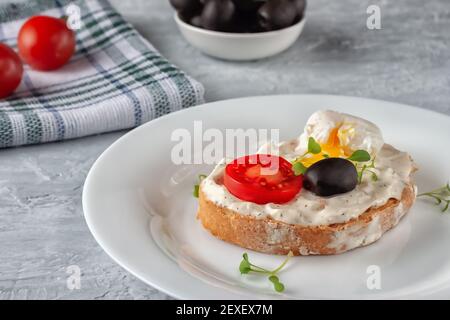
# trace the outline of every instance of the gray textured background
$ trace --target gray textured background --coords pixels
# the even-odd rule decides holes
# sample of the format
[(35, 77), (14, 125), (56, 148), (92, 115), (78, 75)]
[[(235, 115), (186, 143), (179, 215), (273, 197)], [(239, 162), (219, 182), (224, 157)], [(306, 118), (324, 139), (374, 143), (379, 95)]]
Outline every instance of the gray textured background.
[[(308, 20), (300, 40), (289, 50), (273, 58), (251, 63), (231, 63), (212, 59), (201, 54), (182, 39), (172, 19), (172, 12), (166, 0), (136, 0), (128, 1), (112, 0), (115, 7), (169, 59), (205, 84), (208, 101), (251, 95), (292, 93), (327, 93), (377, 98), (409, 104), (450, 114), (450, 0), (371, 0), (310, 0), (307, 14)], [(84, 179), (91, 165), (104, 149), (121, 136), (122, 132), (58, 143), (5, 150), (0, 150), (0, 299), (90, 299), (94, 298), (123, 299), (167, 299), (166, 295), (142, 283), (113, 262), (95, 242), (84, 222), (81, 205), (81, 195)], [(382, 11), (382, 30), (371, 31), (366, 28), (366, 9), (369, 4), (379, 4)], [(71, 291), (66, 288), (66, 267), (74, 263), (82, 268), (82, 289)]]

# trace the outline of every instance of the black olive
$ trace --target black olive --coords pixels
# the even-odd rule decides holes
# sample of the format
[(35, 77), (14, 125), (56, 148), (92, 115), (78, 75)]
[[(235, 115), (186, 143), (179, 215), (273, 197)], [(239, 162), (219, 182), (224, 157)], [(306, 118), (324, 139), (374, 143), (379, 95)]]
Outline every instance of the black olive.
[(297, 10), (295, 4), (290, 0), (268, 0), (258, 11), (258, 16), (259, 22), (261, 26), (264, 30), (275, 30), (285, 28), (293, 24), (297, 16)]
[(356, 187), (358, 180), (357, 172), (353, 163), (348, 160), (341, 158), (328, 158), (319, 161), (310, 166), (305, 172), (303, 184), (304, 188), (314, 193), (319, 196), (328, 196), (345, 193), (351, 191)]
[(169, 0), (171, 4), (177, 11), (194, 10), (201, 6), (201, 4), (200, 0)]
[(197, 27), (202, 28), (201, 20), (201, 16), (200, 15), (196, 15), (198, 16), (195, 16), (191, 18), (189, 23), (194, 26)]
[(203, 7), (203, 6), (200, 1), (201, 0), (170, 0), (174, 8), (177, 9), (180, 18), (184, 21), (188, 23), (190, 23), (191, 19), (196, 16), (200, 14)]
[(263, 31), (259, 25), (258, 20), (255, 14), (244, 12), (237, 12), (234, 19), (233, 23), (232, 32), (241, 33), (252, 33), (259, 32)]
[(306, 7), (307, 3), (306, 0), (292, 0), (294, 3), (296, 7), (298, 16), (303, 17)]
[(201, 17), (201, 22), (202, 26), (206, 29), (220, 31), (228, 31), (232, 26), (233, 21), (235, 16), (236, 10), (235, 6), (232, 0), (208, 0), (205, 4)]
[(256, 13), (256, 12), (264, 3), (264, 1), (250, 0), (233, 0), (237, 10), (242, 13)]

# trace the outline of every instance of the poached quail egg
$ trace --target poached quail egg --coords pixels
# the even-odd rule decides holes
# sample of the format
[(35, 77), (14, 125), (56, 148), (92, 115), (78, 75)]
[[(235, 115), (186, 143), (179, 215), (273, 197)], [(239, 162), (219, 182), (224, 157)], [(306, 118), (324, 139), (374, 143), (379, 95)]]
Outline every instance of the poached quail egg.
[(308, 154), (302, 159), (302, 163), (307, 167), (327, 156), (332, 157), (349, 157), (355, 150), (366, 150), (373, 158), (385, 144), (380, 129), (374, 124), (364, 119), (346, 114), (328, 110), (320, 110), (311, 115), (306, 124), (304, 131), (299, 139), (299, 143), (296, 149), (296, 153), (301, 154), (308, 150), (308, 141), (310, 137), (314, 138), (320, 145), (322, 150), (320, 154)]

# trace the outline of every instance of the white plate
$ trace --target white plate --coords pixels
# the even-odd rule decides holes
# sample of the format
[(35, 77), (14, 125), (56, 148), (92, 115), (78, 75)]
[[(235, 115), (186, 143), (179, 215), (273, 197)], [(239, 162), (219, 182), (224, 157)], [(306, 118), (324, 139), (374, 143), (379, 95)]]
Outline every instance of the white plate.
[[(210, 172), (212, 166), (192, 165), (175, 166), (170, 160), (171, 150), (175, 143), (170, 141), (173, 129), (184, 128), (192, 132), (194, 120), (202, 120), (205, 128), (280, 128), (282, 140), (299, 136), (307, 119), (314, 111), (326, 108), (349, 113), (369, 119), (379, 125), (387, 142), (411, 154), (420, 167), (416, 177), (420, 192), (445, 184), (450, 176), (450, 117), (413, 107), (380, 101), (348, 97), (317, 95), (293, 95), (246, 98), (217, 102), (177, 112), (148, 123), (128, 133), (106, 150), (93, 166), (87, 178), (83, 193), (83, 206), (86, 220), (96, 240), (113, 259), (127, 270), (148, 284), (176, 298), (189, 299), (277, 298), (449, 298), (450, 292), (450, 215), (443, 215), (431, 202), (419, 200), (400, 224), (373, 245), (336, 256), (318, 256), (294, 257), (280, 277), (287, 287), (283, 294), (274, 293), (268, 281), (261, 277), (240, 275), (237, 269), (244, 249), (218, 240), (205, 231), (196, 219), (197, 200), (192, 197), (192, 189), (198, 174)], [(367, 268), (372, 264), (380, 267), (381, 290), (368, 290), (367, 285)], [(249, 251), (250, 258), (259, 264), (270, 267), (278, 265), (283, 257), (266, 255)]]

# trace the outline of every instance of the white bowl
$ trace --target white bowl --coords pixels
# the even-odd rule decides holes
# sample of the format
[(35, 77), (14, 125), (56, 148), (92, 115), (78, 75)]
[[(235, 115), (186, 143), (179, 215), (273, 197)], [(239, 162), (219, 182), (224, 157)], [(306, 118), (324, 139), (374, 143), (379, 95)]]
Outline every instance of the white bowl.
[(189, 43), (203, 52), (211, 56), (227, 60), (243, 61), (260, 59), (275, 55), (287, 49), (297, 40), (303, 29), (305, 22), (305, 18), (290, 27), (279, 30), (266, 32), (252, 33), (230, 33), (213, 31), (200, 28), (191, 25), (185, 22), (175, 13), (175, 20), (183, 36)]

